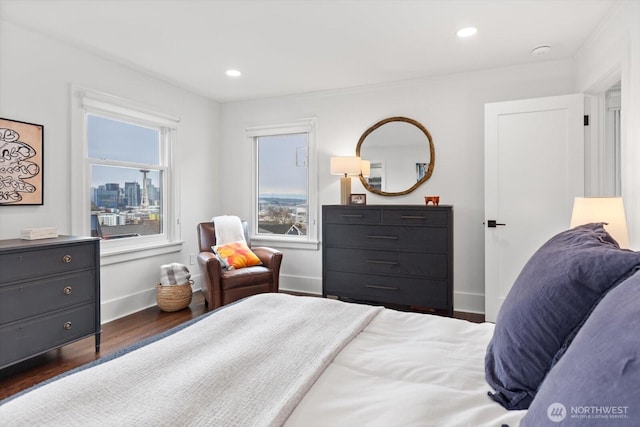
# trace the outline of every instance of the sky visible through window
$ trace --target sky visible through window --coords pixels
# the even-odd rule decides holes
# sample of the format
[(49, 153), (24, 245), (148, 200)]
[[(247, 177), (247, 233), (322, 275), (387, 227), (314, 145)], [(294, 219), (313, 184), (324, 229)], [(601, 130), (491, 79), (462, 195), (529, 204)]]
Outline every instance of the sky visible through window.
[(293, 198), (307, 200), (307, 133), (259, 137), (259, 198)]
[[(158, 166), (160, 157), (159, 148), (159, 133), (157, 129), (149, 128), (89, 114), (87, 121), (88, 155), (93, 158), (134, 162)], [(118, 168), (117, 176), (114, 175), (115, 168), (94, 168), (91, 175), (93, 188), (108, 183), (117, 183), (123, 186), (125, 182), (142, 182), (142, 174), (136, 169)]]

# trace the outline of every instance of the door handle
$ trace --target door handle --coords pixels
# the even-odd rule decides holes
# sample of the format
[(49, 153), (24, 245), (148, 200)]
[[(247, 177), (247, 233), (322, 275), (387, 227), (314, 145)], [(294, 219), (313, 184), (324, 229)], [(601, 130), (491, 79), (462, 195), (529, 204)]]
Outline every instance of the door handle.
[(497, 226), (504, 226), (507, 224), (501, 223), (497, 223), (496, 220), (488, 220), (487, 223), (488, 228), (494, 228)]

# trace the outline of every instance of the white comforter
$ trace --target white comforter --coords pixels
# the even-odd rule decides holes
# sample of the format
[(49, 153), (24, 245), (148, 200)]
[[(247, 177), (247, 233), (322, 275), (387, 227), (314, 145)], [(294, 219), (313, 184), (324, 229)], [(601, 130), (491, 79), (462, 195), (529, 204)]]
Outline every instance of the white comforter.
[(363, 331), (342, 350), (308, 392), (288, 419), (285, 426), (428, 426), (447, 427), (452, 426), (499, 427), (505, 424), (516, 427), (526, 411), (507, 411), (489, 398), (486, 393), (491, 389), (484, 379), (484, 354), (495, 325), (489, 323), (477, 324), (455, 319), (412, 313), (404, 313), (386, 309), (375, 317)]
[(508, 412), (487, 397), (488, 386), (484, 380), (483, 357), (494, 327), (490, 324), (478, 324), (442, 317), (401, 312), (316, 298), (295, 297), (279, 294), (262, 294), (226, 308), (174, 334), (117, 358), (65, 377), (0, 405), (0, 425), (66, 425), (162, 425), (263, 426), (284, 424), (288, 426), (439, 426), (516, 426), (524, 411)]
[(362, 305), (357, 306), (318, 298), (300, 298), (282, 294), (260, 294), (216, 312), (178, 332), (116, 358), (64, 377), (0, 405), (0, 426), (82, 426), (276, 426), (281, 426), (295, 406), (338, 352), (357, 335), (381, 309)]

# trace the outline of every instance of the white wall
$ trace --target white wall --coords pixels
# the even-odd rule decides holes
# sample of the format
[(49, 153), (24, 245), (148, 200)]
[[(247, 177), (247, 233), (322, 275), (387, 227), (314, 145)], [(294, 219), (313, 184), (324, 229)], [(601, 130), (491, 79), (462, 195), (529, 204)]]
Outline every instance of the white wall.
[(622, 94), (622, 143), (621, 147), (622, 193), (625, 205), (630, 236), (630, 245), (637, 250), (640, 246), (640, 205), (640, 169), (638, 165), (640, 158), (640, 1), (627, 1), (611, 13), (586, 42), (576, 57), (576, 80), (575, 87), (577, 92), (599, 93), (608, 87), (605, 85), (621, 80)]
[[(159, 282), (160, 265), (169, 262), (180, 262), (188, 264), (189, 254), (197, 252), (196, 223), (211, 218), (213, 213), (219, 210), (220, 191), (218, 171), (219, 156), (217, 152), (219, 106), (214, 102), (193, 94), (111, 61), (50, 39), (39, 34), (0, 20), (0, 117), (44, 125), (44, 206), (0, 206), (0, 239), (18, 238), (20, 229), (31, 227), (56, 226), (60, 234), (71, 234), (71, 195), (73, 191), (84, 191), (71, 178), (70, 86), (75, 84), (142, 103), (156, 110), (173, 114), (181, 118), (177, 133), (179, 155), (182, 162), (181, 189), (182, 208), (181, 223), (184, 248), (182, 252), (101, 267), (103, 322), (155, 304), (155, 284)], [(190, 268), (196, 277), (199, 268), (195, 265)]]
[[(82, 51), (0, 20), (0, 117), (42, 124), (45, 128), (45, 206), (0, 207), (0, 239), (15, 238), (23, 227), (56, 226), (60, 233), (71, 233), (71, 191), (81, 191), (70, 176), (70, 85), (76, 84), (139, 102), (181, 117), (178, 135), (183, 165), (181, 183), (183, 252), (102, 267), (103, 321), (115, 318), (154, 303), (160, 265), (171, 260), (188, 264), (188, 254), (196, 252), (195, 223), (227, 212), (249, 218), (251, 213), (250, 183), (251, 145), (243, 133), (246, 126), (286, 122), (299, 118), (318, 117), (319, 205), (339, 203), (339, 180), (329, 174), (329, 157), (336, 155), (352, 155), (360, 135), (371, 125), (383, 118), (399, 115), (415, 118), (428, 128), (434, 138), (436, 161), (433, 177), (412, 194), (388, 199), (368, 193), (368, 203), (397, 203), (422, 204), (424, 194), (441, 195), (441, 203), (454, 205), (455, 225), (455, 310), (482, 312), (484, 307), (483, 148), (483, 107), (484, 103), (587, 91), (609, 74), (619, 72), (623, 83), (623, 187), (633, 247), (640, 245), (640, 218), (629, 213), (640, 211), (640, 185), (640, 168), (632, 167), (640, 157), (640, 65), (640, 2), (628, 1), (615, 11), (587, 43), (574, 61), (561, 61), (435, 77), (380, 86), (226, 104), (220, 105), (109, 60)], [(321, 251), (284, 249), (282, 288), (321, 293)], [(354, 179), (352, 192), (364, 192), (358, 181)], [(191, 266), (195, 278), (199, 280), (197, 266)]]
[[(435, 77), (380, 86), (225, 104), (221, 104), (221, 137), (225, 161), (220, 168), (225, 181), (221, 191), (223, 201), (217, 214), (232, 213), (249, 218), (251, 213), (251, 197), (245, 189), (251, 188), (251, 143), (244, 133), (247, 126), (287, 122), (298, 118), (317, 117), (317, 134), (319, 185), (319, 205), (339, 203), (339, 179), (329, 174), (329, 158), (338, 155), (353, 155), (360, 136), (369, 127), (383, 118), (394, 116), (406, 116), (421, 122), (433, 136), (436, 162), (433, 175), (427, 183), (409, 195), (390, 198), (367, 194), (367, 204), (423, 204), (424, 194), (440, 195), (440, 203), (454, 205), (454, 304), (456, 310), (484, 312), (484, 225), (483, 155), (484, 103), (572, 93), (574, 85), (572, 61), (557, 61), (522, 66)], [(282, 288), (321, 294), (321, 252), (283, 249)], [(358, 180), (353, 180), (352, 193), (365, 192)]]

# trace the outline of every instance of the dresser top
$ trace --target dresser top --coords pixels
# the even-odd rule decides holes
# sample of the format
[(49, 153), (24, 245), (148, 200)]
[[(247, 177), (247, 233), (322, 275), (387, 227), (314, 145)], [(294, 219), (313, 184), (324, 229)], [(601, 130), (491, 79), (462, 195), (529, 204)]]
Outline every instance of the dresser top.
[(365, 208), (392, 209), (444, 209), (449, 209), (453, 208), (453, 205), (447, 205), (441, 204), (437, 206), (420, 204), (373, 204), (359, 205), (355, 204), (351, 205), (345, 205), (338, 204), (334, 205), (323, 205), (323, 207), (348, 208), (362, 209)]
[(76, 236), (69, 236), (64, 235), (54, 238), (39, 239), (35, 240), (13, 239), (0, 240), (0, 251), (8, 250), (25, 249), (35, 248), (47, 246), (69, 244), (100, 240), (101, 239), (96, 237)]

